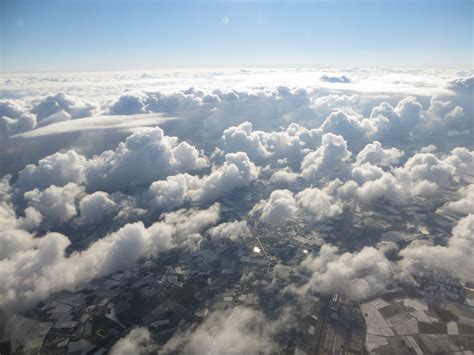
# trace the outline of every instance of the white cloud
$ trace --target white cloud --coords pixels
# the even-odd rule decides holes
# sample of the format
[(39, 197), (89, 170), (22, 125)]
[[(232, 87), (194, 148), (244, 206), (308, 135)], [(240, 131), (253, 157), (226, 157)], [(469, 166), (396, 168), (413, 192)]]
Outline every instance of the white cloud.
[(256, 204), (250, 212), (250, 215), (258, 215), (262, 222), (270, 224), (279, 224), (295, 218), (298, 211), (296, 201), (292, 192), (288, 190), (273, 190), (268, 200), (263, 200)]
[(460, 197), (458, 200), (449, 202), (445, 204), (445, 205), (438, 209), (438, 212), (444, 213), (445, 212), (449, 212), (454, 213), (460, 215), (474, 214), (474, 184), (471, 184), (466, 187), (462, 187), (458, 190), (458, 194)]
[(409, 246), (399, 252), (404, 259), (400, 263), (406, 267), (416, 268), (419, 266), (425, 266), (443, 271), (456, 277), (460, 277), (473, 283), (474, 279), (474, 214), (470, 214), (461, 219), (453, 229), (452, 234), (446, 246), (423, 244), (417, 241), (412, 242)]
[(227, 310), (217, 311), (211, 313), (201, 324), (182, 333), (174, 336), (169, 340), (164, 349), (165, 352), (179, 352), (200, 355), (239, 354), (246, 354), (269, 353), (276, 348), (276, 344), (271, 339), (277, 325), (273, 322), (268, 321), (263, 313), (246, 307), (236, 307)]
[(365, 163), (369, 163), (373, 165), (384, 166), (390, 166), (398, 164), (399, 160), (404, 156), (404, 152), (396, 148), (392, 148), (384, 149), (379, 141), (375, 141), (371, 143), (366, 145), (357, 155), (356, 160), (356, 164), (360, 165)]
[(35, 189), (25, 193), (24, 197), (29, 206), (33, 207), (41, 213), (50, 224), (61, 224), (69, 220), (77, 215), (76, 202), (83, 191), (81, 187), (74, 183), (70, 183), (62, 187), (58, 187), (53, 185), (44, 190)]
[(56, 94), (45, 98), (36, 102), (30, 111), (36, 115), (39, 121), (46, 119), (52, 115), (62, 111), (67, 113), (73, 118), (79, 118), (93, 115), (95, 108), (92, 104), (85, 102), (78, 98), (67, 94), (63, 92), (60, 92)]
[(96, 223), (101, 221), (102, 219), (115, 213), (118, 207), (116, 203), (111, 199), (109, 194), (102, 191), (98, 191), (86, 196), (81, 199), (79, 203), (80, 219), (80, 223), (84, 224), (91, 223)]
[(51, 185), (63, 186), (70, 182), (81, 183), (85, 181), (85, 176), (86, 158), (74, 151), (73, 149), (64, 153), (56, 153), (40, 160), (37, 165), (29, 164), (20, 172), (17, 182), (15, 183), (15, 187), (20, 189), (26, 191), (36, 188), (45, 188)]
[(235, 221), (229, 222), (222, 223), (216, 226), (209, 229), (208, 233), (212, 238), (217, 240), (222, 239), (227, 239), (237, 241), (251, 237), (252, 235), (250, 228), (248, 226), (246, 221)]
[(147, 328), (143, 327), (138, 327), (133, 329), (124, 337), (118, 340), (113, 346), (110, 351), (110, 355), (123, 355), (134, 354), (138, 355), (142, 354), (146, 354), (150, 351), (147, 350), (148, 345), (151, 343), (151, 337), (149, 332)]
[(194, 247), (198, 241), (198, 233), (217, 222), (219, 216), (219, 206), (215, 205), (206, 210), (182, 210), (165, 215), (162, 221), (156, 222), (146, 229), (142, 222), (128, 224), (119, 230), (93, 242), (86, 250), (74, 252), (66, 257), (66, 249), (70, 244), (70, 240), (64, 235), (57, 233), (48, 233), (40, 238), (13, 230), (14, 236), (21, 238), (22, 242), (20, 246), (11, 242), (12, 234), (0, 234), (2, 244), (7, 245), (9, 251), (0, 262), (0, 307), (13, 311), (23, 309), (55, 292), (66, 289), (75, 289), (97, 277), (104, 276), (133, 265), (139, 258), (154, 256), (175, 247)]
[(347, 296), (352, 299), (357, 301), (385, 291), (388, 285), (392, 282), (393, 278), (394, 270), (392, 265), (382, 252), (372, 247), (365, 247), (360, 251), (352, 253), (348, 252), (340, 253), (337, 247), (326, 244), (321, 247), (319, 254), (315, 256), (311, 255), (306, 258), (299, 266), (299, 270), (302, 274), (307, 276), (307, 282), (300, 287), (295, 289), (298, 294), (305, 295), (309, 292), (332, 293), (339, 293)]
[(329, 195), (326, 191), (315, 188), (307, 188), (296, 194), (297, 205), (310, 215), (312, 220), (316, 222), (322, 221), (342, 214), (343, 210), (341, 202)]
[(316, 177), (329, 176), (339, 176), (346, 167), (346, 164), (351, 156), (351, 152), (347, 149), (347, 143), (342, 136), (341, 136), (328, 133), (322, 136), (322, 144), (318, 149), (307, 154), (304, 158), (301, 164), (301, 173), (304, 178), (308, 179), (312, 179)]

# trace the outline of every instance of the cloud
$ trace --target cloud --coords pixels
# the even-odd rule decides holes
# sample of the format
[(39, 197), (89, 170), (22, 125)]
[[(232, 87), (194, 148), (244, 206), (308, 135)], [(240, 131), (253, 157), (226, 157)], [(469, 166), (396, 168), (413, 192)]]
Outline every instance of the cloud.
[(239, 125), (230, 127), (224, 130), (222, 138), (224, 151), (229, 152), (234, 152), (243, 151), (247, 153), (251, 159), (260, 159), (269, 157), (271, 153), (265, 148), (261, 140), (260, 135), (256, 132), (252, 132), (252, 124), (247, 121)]
[(404, 267), (408, 267), (416, 269), (421, 266), (425, 266), (434, 269), (440, 270), (456, 277), (460, 277), (470, 282), (474, 282), (474, 257), (473, 253), (474, 247), (474, 214), (470, 214), (461, 219), (453, 229), (452, 234), (448, 241), (446, 246), (425, 244), (417, 241), (412, 242), (409, 246), (399, 252), (403, 259), (401, 263)]
[(458, 191), (459, 199), (455, 201), (451, 201), (447, 203), (443, 206), (438, 209), (437, 213), (453, 213), (459, 215), (463, 215), (474, 214), (474, 184), (471, 184), (466, 187), (461, 187)]
[(326, 133), (322, 138), (322, 144), (318, 149), (307, 154), (304, 158), (301, 164), (301, 175), (308, 180), (316, 177), (341, 175), (341, 170), (345, 170), (345, 166), (352, 154), (347, 147), (347, 143), (342, 136), (331, 134), (333, 133)]
[(272, 339), (276, 326), (273, 322), (269, 322), (263, 313), (250, 308), (238, 306), (227, 310), (218, 310), (213, 312), (200, 324), (172, 337), (165, 346), (164, 352), (178, 352), (188, 354), (216, 355), (221, 354), (245, 354), (269, 353), (276, 349), (276, 345)]
[(241, 152), (226, 154), (224, 163), (220, 166), (215, 166), (209, 174), (201, 177), (185, 174), (181, 174), (170, 176), (165, 180), (156, 181), (151, 184), (148, 189), (143, 195), (144, 203), (152, 208), (160, 210), (166, 210), (178, 207), (182, 205), (186, 202), (202, 202), (207, 203), (212, 202), (240, 187), (248, 186), (253, 181), (257, 179), (261, 170), (255, 166), (245, 153)]
[[(146, 228), (142, 222), (129, 223), (117, 231), (95, 241), (87, 249), (66, 255), (66, 249), (70, 244), (70, 240), (64, 235), (57, 233), (48, 233), (39, 238), (12, 228), (7, 234), (4, 230), (0, 235), (0, 244), (7, 244), (9, 251), (0, 262), (0, 307), (11, 312), (21, 310), (48, 296), (52, 293), (67, 289), (75, 289), (94, 279), (134, 265), (139, 258), (155, 256), (176, 247), (194, 248), (198, 240), (198, 233), (216, 223), (219, 217), (219, 205), (214, 205), (206, 210), (181, 210), (165, 215), (162, 220)], [(22, 239), (21, 245), (12, 243), (12, 234)]]
[(15, 184), (15, 187), (25, 191), (37, 188), (45, 188), (51, 185), (63, 186), (70, 182), (81, 183), (85, 181), (86, 158), (74, 151), (73, 149), (64, 153), (59, 152), (40, 160), (37, 165), (29, 164), (20, 172), (18, 179)]
[(227, 239), (234, 241), (239, 241), (243, 239), (250, 238), (252, 235), (250, 228), (248, 226), (246, 221), (234, 221), (232, 222), (228, 222), (222, 223), (216, 226), (209, 229), (208, 233), (212, 238), (216, 240)]
[(379, 141), (375, 141), (371, 143), (366, 145), (357, 155), (356, 160), (356, 164), (361, 165), (365, 163), (369, 163), (373, 165), (383, 166), (390, 166), (398, 164), (399, 160), (404, 156), (404, 152), (396, 148), (383, 149), (382, 145)]
[(178, 143), (176, 137), (166, 136), (161, 128), (157, 127), (137, 131), (131, 135), (114, 150), (106, 151), (100, 155), (93, 158), (88, 162), (87, 175), (87, 181), (90, 189), (100, 189), (105, 191), (118, 190), (126, 186), (145, 184), (176, 173), (202, 169), (208, 165), (207, 158), (194, 147), (185, 142)]
[(337, 247), (325, 243), (317, 256), (310, 255), (298, 266), (299, 272), (307, 277), (307, 281), (300, 287), (294, 290), (301, 295), (305, 295), (309, 292), (326, 293), (337, 293), (345, 295), (353, 300), (357, 301), (362, 300), (374, 295), (384, 292), (393, 280), (394, 269), (391, 263), (382, 252), (372, 247), (365, 247), (358, 252), (350, 253), (351, 252), (340, 253)]
[(108, 150), (89, 159), (73, 150), (62, 153), (56, 153), (40, 160), (37, 165), (29, 164), (20, 172), (16, 187), (23, 190), (38, 188), (43, 188), (53, 184), (58, 186), (62, 186), (70, 182), (85, 183), (89, 191), (101, 190), (108, 191), (116, 191), (126, 187), (144, 184), (176, 173), (202, 169), (208, 165), (208, 161), (205, 155), (187, 142), (179, 142), (176, 137), (166, 136), (160, 127), (140, 129), (130, 135), (113, 150)]
[(108, 193), (102, 191), (98, 191), (86, 196), (81, 199), (79, 203), (80, 219), (80, 223), (84, 224), (95, 223), (99, 222), (106, 217), (114, 214), (117, 210), (118, 206), (115, 201), (113, 201)]
[(289, 220), (293, 220), (296, 216), (298, 209), (293, 193), (288, 190), (273, 190), (268, 200), (263, 200), (256, 204), (250, 212), (250, 215), (259, 215), (260, 220), (265, 223), (272, 224), (279, 224)]
[(291, 184), (297, 181), (298, 175), (287, 168), (282, 169), (278, 170), (277, 171), (273, 173), (270, 179), (270, 182), (274, 184)]
[(280, 224), (290, 220), (295, 220), (298, 215), (304, 213), (310, 216), (311, 220), (318, 222), (340, 215), (343, 211), (341, 202), (337, 200), (326, 191), (315, 188), (307, 188), (294, 195), (290, 190), (273, 190), (268, 200), (262, 200), (255, 205), (249, 213), (252, 216), (258, 216), (262, 222), (269, 224)]
[(113, 346), (110, 351), (110, 355), (122, 355), (135, 354), (139, 355), (142, 354), (146, 354), (150, 351), (146, 350), (151, 342), (151, 337), (149, 332), (147, 328), (143, 327), (138, 327), (133, 329), (124, 337), (118, 340)]
[(63, 92), (59, 92), (56, 94), (45, 98), (35, 103), (31, 110), (32, 113), (35, 114), (40, 122), (45, 119), (61, 111), (67, 113), (72, 118), (79, 118), (93, 115), (95, 108), (92, 104), (85, 102), (78, 98), (67, 94)]
[(351, 83), (351, 81), (348, 77), (344, 75), (340, 76), (334, 76), (324, 75), (320, 77), (320, 80), (327, 82), (334, 83)]
[(298, 206), (311, 216), (311, 220), (318, 222), (340, 215), (343, 211), (343, 207), (340, 201), (337, 200), (326, 192), (327, 191), (314, 188), (307, 188), (296, 194), (296, 198)]
[(58, 187), (53, 185), (44, 190), (35, 189), (24, 194), (25, 199), (29, 205), (39, 211), (50, 224), (61, 224), (66, 222), (77, 215), (76, 202), (79, 197), (83, 192), (83, 188), (74, 183), (70, 183), (62, 187)]
[(473, 90), (474, 86), (474, 75), (469, 76), (457, 78), (450, 81), (449, 80), (448, 87), (449, 87), (454, 90), (458, 91), (462, 91), (469, 92)]

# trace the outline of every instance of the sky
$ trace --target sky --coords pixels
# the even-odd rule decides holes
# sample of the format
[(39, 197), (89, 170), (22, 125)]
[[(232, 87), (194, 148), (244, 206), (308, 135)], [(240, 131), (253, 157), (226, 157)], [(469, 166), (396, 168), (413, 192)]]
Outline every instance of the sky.
[(150, 69), (234, 67), (422, 67), (464, 69), (472, 68), (473, 1), (469, 0), (355, 1), (344, 0), (324, 1), (178, 1), (125, 0), (1, 0), (1, 71), (5, 73), (18, 72), (45, 72)]

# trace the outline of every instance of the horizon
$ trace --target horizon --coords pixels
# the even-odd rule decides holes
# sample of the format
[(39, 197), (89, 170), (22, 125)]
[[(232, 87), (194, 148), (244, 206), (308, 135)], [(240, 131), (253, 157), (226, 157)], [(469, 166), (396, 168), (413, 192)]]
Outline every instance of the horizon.
[(472, 0), (418, 0), (414, 1), (376, 0), (294, 1), (184, 1), (146, 0), (137, 2), (101, 0), (43, 0), (1, 0), (2, 73), (61, 72), (85, 72), (111, 70), (205, 68), (266, 67), (275, 68), (364, 67), (395, 67), (408, 68), (431, 67), (441, 69), (472, 69)]

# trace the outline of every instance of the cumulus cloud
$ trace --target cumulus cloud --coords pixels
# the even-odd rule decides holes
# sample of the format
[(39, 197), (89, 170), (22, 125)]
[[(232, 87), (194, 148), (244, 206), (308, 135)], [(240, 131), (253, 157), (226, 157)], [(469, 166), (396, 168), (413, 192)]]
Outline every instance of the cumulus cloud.
[(80, 219), (80, 223), (84, 224), (91, 223), (96, 223), (101, 221), (102, 219), (115, 213), (118, 207), (115, 201), (111, 199), (109, 194), (105, 192), (101, 191), (97, 191), (92, 194), (84, 196), (79, 203)]
[(176, 137), (166, 136), (160, 127), (151, 128), (138, 130), (130, 135), (113, 150), (108, 150), (89, 159), (73, 150), (62, 153), (56, 153), (39, 160), (38, 165), (28, 164), (20, 173), (15, 186), (23, 191), (35, 188), (43, 188), (53, 184), (58, 186), (62, 186), (70, 182), (85, 183), (88, 190), (116, 191), (126, 187), (148, 183), (176, 173), (202, 169), (208, 165), (208, 160), (202, 152), (186, 142), (179, 142)]
[(339, 76), (334, 76), (324, 75), (322, 76), (321, 76), (320, 80), (327, 82), (334, 83), (351, 83), (351, 81), (347, 76), (343, 75)]
[(438, 212), (443, 213), (447, 212), (456, 214), (461, 215), (474, 214), (474, 184), (471, 184), (466, 187), (462, 187), (458, 190), (458, 194), (460, 198), (458, 200), (449, 202), (445, 204), (445, 205), (438, 209)]
[(199, 150), (185, 142), (178, 143), (176, 137), (166, 136), (160, 127), (140, 130), (132, 134), (113, 151), (106, 151), (90, 160), (87, 169), (87, 178), (89, 189), (100, 189), (106, 191), (117, 190), (125, 186), (138, 185), (151, 182), (175, 173), (201, 169), (208, 165), (207, 159)]
[(270, 178), (270, 182), (276, 184), (290, 184), (295, 183), (298, 177), (298, 174), (293, 172), (287, 168), (286, 168), (275, 171)]
[(221, 311), (214, 311), (200, 324), (172, 337), (165, 346), (164, 352), (179, 352), (187, 354), (208, 354), (212, 355), (225, 354), (245, 354), (270, 353), (276, 348), (276, 345), (272, 339), (273, 334), (279, 326), (273, 322), (268, 321), (264, 314), (258, 311), (245, 307), (235, 307), (230, 309)]
[(235, 152), (242, 151), (247, 153), (251, 159), (260, 162), (271, 159), (274, 160), (285, 159), (292, 163), (299, 162), (305, 153), (319, 145), (321, 141), (321, 133), (320, 129), (308, 129), (295, 123), (291, 123), (285, 130), (277, 130), (269, 132), (256, 130), (253, 130), (253, 124), (247, 121), (239, 125), (228, 127), (224, 132), (221, 138), (223, 143), (222, 148), (224, 152)]
[(31, 110), (32, 113), (36, 115), (39, 121), (47, 118), (61, 111), (69, 115), (70, 118), (76, 118), (92, 116), (95, 109), (94, 105), (83, 101), (76, 97), (67, 94), (63, 92), (59, 92), (56, 94), (42, 99), (35, 103)]
[(307, 188), (294, 195), (290, 190), (273, 190), (268, 200), (262, 200), (255, 205), (249, 213), (251, 216), (258, 216), (262, 222), (270, 224), (280, 224), (290, 220), (294, 220), (299, 214), (304, 213), (309, 215), (311, 220), (319, 222), (342, 214), (343, 208), (342, 203), (327, 192), (327, 191), (316, 188)]
[(128, 224), (119, 230), (93, 242), (86, 250), (73, 252), (70, 256), (66, 256), (66, 249), (70, 244), (70, 240), (64, 235), (57, 233), (48, 233), (41, 237), (35, 237), (28, 233), (21, 233), (21, 245), (9, 243), (8, 252), (0, 262), (0, 307), (6, 310), (14, 311), (22, 309), (50, 295), (51, 293), (66, 289), (75, 289), (97, 277), (104, 276), (133, 265), (139, 258), (155, 256), (174, 247), (195, 247), (198, 233), (202, 230), (216, 223), (219, 217), (219, 206), (215, 205), (206, 210), (182, 210), (165, 215), (161, 221), (157, 222), (146, 228), (142, 222)]
[(304, 158), (301, 164), (301, 173), (304, 178), (309, 179), (325, 176), (338, 176), (343, 174), (342, 170), (346, 168), (345, 164), (350, 158), (352, 153), (347, 149), (347, 143), (342, 136), (327, 133), (322, 138), (322, 144), (318, 149), (307, 154)]
[(79, 197), (83, 192), (83, 189), (79, 186), (73, 183), (70, 183), (62, 187), (59, 187), (52, 185), (43, 191), (36, 189), (29, 191), (24, 194), (25, 199), (29, 205), (37, 210), (52, 224), (60, 224), (66, 222), (77, 215), (76, 202)]
[(443, 271), (456, 277), (460, 277), (468, 281), (474, 282), (474, 257), (473, 253), (474, 247), (474, 214), (470, 214), (461, 219), (453, 229), (452, 234), (446, 246), (425, 244), (417, 241), (412, 242), (409, 246), (399, 252), (404, 259), (400, 263), (406, 267), (415, 268), (421, 266), (425, 266)]
[(379, 141), (375, 141), (371, 143), (366, 145), (357, 155), (356, 160), (356, 164), (360, 165), (365, 163), (369, 163), (373, 165), (384, 166), (390, 166), (398, 164), (399, 160), (404, 156), (404, 152), (396, 148), (392, 148), (384, 149)]
[(18, 179), (15, 184), (15, 187), (25, 191), (37, 188), (41, 189), (51, 186), (49, 185), (63, 186), (70, 182), (81, 183), (85, 181), (86, 158), (73, 150), (62, 153), (59, 152), (40, 160), (37, 165), (31, 164), (27, 165), (20, 173)]
[(339, 293), (357, 301), (385, 291), (393, 280), (394, 269), (391, 263), (382, 252), (372, 247), (365, 247), (358, 252), (350, 253), (351, 252), (340, 253), (337, 247), (325, 243), (321, 248), (319, 254), (314, 256), (310, 255), (300, 264), (298, 268), (301, 273), (307, 277), (307, 281), (300, 287), (296, 288), (296, 292), (305, 296), (308, 292), (327, 293)]
[(310, 214), (312, 220), (318, 222), (340, 215), (343, 211), (343, 207), (340, 201), (336, 200), (334, 197), (327, 193), (327, 191), (315, 188), (307, 188), (296, 194), (297, 205), (308, 213)]
[(293, 193), (288, 190), (273, 190), (268, 200), (263, 200), (256, 204), (250, 212), (250, 215), (259, 215), (260, 220), (265, 223), (272, 224), (279, 224), (289, 220), (293, 220), (296, 216), (298, 209)]
[(469, 92), (473, 90), (474, 86), (474, 75), (469, 76), (457, 78), (450, 81), (449, 80), (448, 86), (454, 90), (460, 91), (464, 91)]
[(209, 175), (205, 175), (201, 177), (184, 174), (180, 174), (166, 178), (168, 179), (153, 182), (143, 196), (144, 200), (150, 207), (161, 210), (166, 210), (181, 206), (186, 202), (212, 202), (237, 188), (247, 186), (259, 176), (260, 169), (256, 167), (246, 154), (242, 152), (226, 154), (224, 163), (220, 166), (215, 166)]
[(214, 240), (228, 239), (233, 241), (237, 241), (251, 237), (252, 235), (251, 231), (246, 221), (235, 221), (229, 222), (222, 223), (216, 226), (209, 229), (208, 233)]
[(138, 327), (131, 330), (126, 336), (122, 338), (114, 344), (110, 351), (110, 355), (122, 355), (135, 354), (139, 355), (148, 353), (148, 347), (151, 342), (151, 337), (149, 332), (147, 328), (143, 327)]

